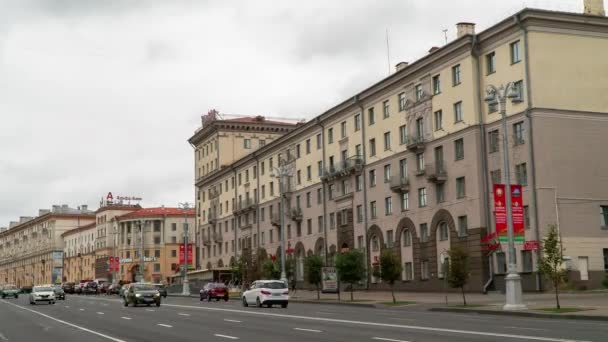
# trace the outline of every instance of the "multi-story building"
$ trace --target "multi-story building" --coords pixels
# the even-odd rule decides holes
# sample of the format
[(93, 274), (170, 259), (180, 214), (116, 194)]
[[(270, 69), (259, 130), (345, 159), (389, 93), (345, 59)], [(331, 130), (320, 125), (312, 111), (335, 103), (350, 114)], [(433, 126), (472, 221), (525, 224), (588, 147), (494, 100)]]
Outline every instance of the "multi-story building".
[[(195, 216), (194, 209), (185, 210), (177, 208), (159, 207), (161, 208), (144, 208), (116, 217), (117, 235), (117, 249), (111, 253), (120, 258), (120, 271), (117, 278), (127, 281), (135, 281), (140, 269), (140, 257), (144, 262), (144, 269), (143, 276), (145, 281), (160, 282), (170, 282), (170, 277), (176, 273), (181, 267), (179, 263), (179, 254), (180, 244), (184, 244), (184, 224), (194, 228)], [(194, 229), (189, 229), (189, 241), (194, 241)]]
[(38, 284), (60, 283), (65, 280), (63, 265), (63, 255), (64, 245), (62, 234), (68, 231), (82, 227), (94, 222), (95, 218), (94, 213), (83, 206), (76, 209), (70, 208), (66, 205), (54, 205), (51, 210), (39, 210), (38, 217), (21, 217), (19, 222), (12, 222), (8, 229), (0, 233), (0, 282), (14, 284), (18, 286), (30, 286)]
[[(303, 258), (310, 254), (323, 255), (329, 265), (337, 252), (358, 247), (366, 252), (370, 287), (383, 286), (372, 274), (383, 248), (394, 249), (403, 264), (402, 290), (439, 290), (445, 288), (444, 272), (448, 249), (460, 245), (469, 251), (471, 276), (468, 290), (502, 289), (506, 271), (507, 247), (488, 255), (481, 240), (494, 230), (492, 184), (505, 182), (499, 108), (484, 102), (486, 86), (514, 83), (517, 96), (507, 104), (507, 131), (512, 180), (523, 186), (526, 240), (541, 240), (549, 223), (558, 225), (570, 271), (570, 281), (580, 286), (597, 287), (608, 267), (608, 166), (601, 157), (608, 142), (608, 66), (608, 21), (599, 0), (587, 0), (584, 14), (525, 9), (477, 34), (473, 23), (457, 24), (458, 38), (440, 48), (432, 48), (427, 55), (412, 63), (398, 63), (396, 72), (306, 123), (277, 132), (274, 140), (254, 149), (240, 138), (257, 134), (248, 124), (232, 125), (206, 116), (202, 128), (189, 140), (195, 149), (196, 172), (197, 211), (201, 265), (209, 270), (233, 263), (244, 251), (262, 247), (271, 254), (280, 253), (280, 215), (284, 215), (286, 240), (296, 259), (296, 280), (303, 283)], [(523, 243), (516, 243), (517, 270), (522, 274), (525, 291), (543, 287), (537, 271), (538, 250), (525, 250)], [(209, 169), (199, 155), (208, 143), (211, 136), (229, 134), (230, 144), (217, 143), (212, 151), (223, 158)], [(279, 208), (280, 194), (277, 165), (292, 169), (289, 183), (284, 186), (286, 208)], [(234, 146), (251, 148), (233, 154)]]
[(96, 274), (96, 250), (95, 245), (96, 223), (94, 222), (81, 227), (69, 230), (62, 234), (64, 248), (63, 253), (64, 259), (63, 263), (64, 271), (64, 278), (66, 282), (79, 282), (86, 279), (92, 280), (98, 278)]

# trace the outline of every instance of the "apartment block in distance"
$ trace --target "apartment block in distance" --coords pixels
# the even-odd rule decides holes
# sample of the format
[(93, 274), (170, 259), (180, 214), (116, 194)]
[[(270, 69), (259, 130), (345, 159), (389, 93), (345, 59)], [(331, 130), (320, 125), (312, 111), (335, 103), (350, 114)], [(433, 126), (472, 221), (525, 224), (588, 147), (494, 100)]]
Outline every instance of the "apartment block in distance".
[[(202, 127), (190, 140), (195, 152), (197, 223), (200, 265), (207, 270), (226, 268), (246, 251), (262, 248), (269, 254), (280, 254), (280, 234), (284, 232), (290, 250), (296, 258), (296, 285), (304, 287), (303, 257), (312, 254), (322, 255), (329, 266), (337, 253), (355, 248), (365, 251), (368, 273), (367, 286), (375, 290), (387, 286), (372, 275), (383, 249), (395, 250), (403, 265), (402, 279), (396, 286), (403, 290), (445, 290), (444, 272), (449, 249), (457, 245), (469, 251), (471, 276), (468, 291), (503, 290), (507, 256), (506, 244), (489, 254), (482, 240), (494, 230), (492, 183), (504, 183), (502, 136), (499, 109), (484, 102), (486, 86), (514, 83), (518, 96), (507, 104), (507, 131), (512, 183), (522, 184), (526, 241), (541, 241), (550, 223), (558, 226), (565, 251), (570, 283), (580, 288), (598, 287), (608, 268), (608, 162), (601, 158), (608, 143), (608, 67), (608, 21), (597, 1), (586, 1), (585, 14), (525, 9), (477, 34), (474, 23), (457, 23), (457, 38), (444, 46), (431, 48), (428, 54), (411, 63), (399, 62), (395, 72), (304, 124), (275, 127), (274, 131), (254, 118), (242, 118), (233, 123), (205, 116)], [(522, 275), (524, 290), (533, 291), (547, 286), (537, 272), (538, 250), (526, 249), (523, 243), (516, 243), (517, 270)], [(273, 177), (276, 166), (288, 166), (293, 170), (285, 192), (287, 208), (280, 208), (279, 180)], [(280, 215), (284, 215), (285, 227), (281, 230)], [(266, 144), (255, 144), (256, 140), (265, 139)]]

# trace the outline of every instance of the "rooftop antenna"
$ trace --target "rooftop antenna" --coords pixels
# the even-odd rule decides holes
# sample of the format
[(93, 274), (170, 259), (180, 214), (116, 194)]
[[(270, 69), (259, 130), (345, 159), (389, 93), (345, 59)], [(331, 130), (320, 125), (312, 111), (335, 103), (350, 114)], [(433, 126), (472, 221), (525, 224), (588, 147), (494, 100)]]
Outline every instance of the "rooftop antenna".
[(390, 52), (389, 35), (388, 28), (386, 28), (386, 43), (387, 51), (388, 75), (392, 74), (391, 73), (391, 67), (390, 56)]
[(443, 29), (444, 36), (445, 42), (446, 46), (448, 42), (447, 32), (449, 31), (447, 29)]

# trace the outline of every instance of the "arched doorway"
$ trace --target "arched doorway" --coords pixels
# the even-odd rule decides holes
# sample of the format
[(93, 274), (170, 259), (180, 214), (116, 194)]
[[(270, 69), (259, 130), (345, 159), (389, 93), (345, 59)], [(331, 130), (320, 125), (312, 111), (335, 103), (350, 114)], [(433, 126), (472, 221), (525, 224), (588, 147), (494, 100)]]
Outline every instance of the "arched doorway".
[(130, 270), (131, 280), (131, 282), (137, 282), (137, 276), (139, 272), (139, 265), (137, 264), (135, 265), (133, 265)]
[(382, 232), (380, 228), (376, 225), (372, 225), (368, 231), (368, 237), (370, 249), (370, 253), (369, 254), (372, 272), (370, 273), (372, 283), (376, 283), (380, 282), (380, 278), (374, 275), (378, 273), (380, 264), (380, 258), (382, 250), (384, 247), (384, 241)]
[(400, 258), (403, 269), (402, 280), (407, 281), (411, 281), (420, 278), (419, 270), (419, 259), (418, 257), (419, 253), (414, 253), (415, 250), (419, 249), (419, 240), (414, 222), (409, 218), (406, 217), (401, 219), (397, 227), (396, 244), (395, 249)]
[(296, 281), (304, 281), (304, 261), (306, 254), (305, 248), (302, 242), (298, 242), (295, 247), (295, 252), (294, 250), (296, 269), (295, 271)]

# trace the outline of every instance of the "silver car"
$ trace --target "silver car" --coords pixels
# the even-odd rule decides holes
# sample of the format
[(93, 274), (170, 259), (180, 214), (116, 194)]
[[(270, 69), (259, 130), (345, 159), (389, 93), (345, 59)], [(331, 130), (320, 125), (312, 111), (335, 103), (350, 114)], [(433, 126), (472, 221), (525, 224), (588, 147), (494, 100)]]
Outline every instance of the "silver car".
[(31, 293), (30, 292), (29, 301), (31, 305), (37, 304), (39, 302), (46, 302), (50, 304), (55, 304), (56, 299), (55, 294), (53, 287), (49, 285), (50, 286), (34, 286)]

